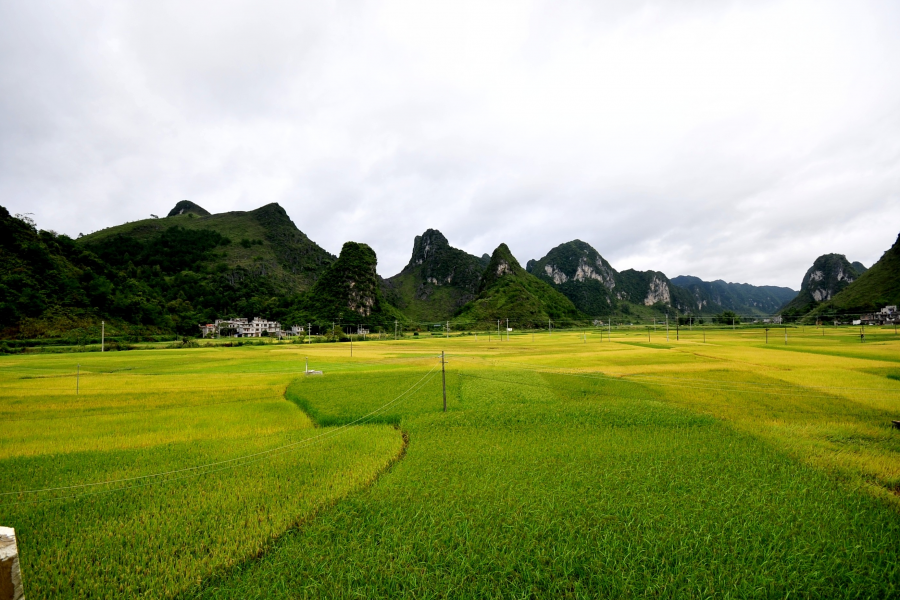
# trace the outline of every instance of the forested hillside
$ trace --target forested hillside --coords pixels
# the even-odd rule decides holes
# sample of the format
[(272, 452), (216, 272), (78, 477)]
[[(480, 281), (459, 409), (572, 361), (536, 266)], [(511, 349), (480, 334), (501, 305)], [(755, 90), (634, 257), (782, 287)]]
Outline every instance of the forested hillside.
[(298, 295), (288, 308), (284, 317), (289, 323), (326, 323), (330, 321), (349, 324), (385, 325), (396, 319), (405, 320), (403, 316), (383, 301), (376, 271), (377, 261), (375, 252), (367, 245), (354, 242), (346, 242), (338, 259), (326, 268), (312, 289), (307, 293)]
[(803, 316), (830, 299), (849, 286), (862, 275), (847, 259), (843, 254), (827, 254), (818, 257), (806, 273), (801, 283), (801, 287), (797, 296), (781, 308), (781, 312), (785, 317), (792, 318)]
[(856, 280), (837, 293), (829, 300), (821, 304), (813, 311), (813, 315), (849, 314), (880, 310), (887, 305), (900, 305), (900, 235), (895, 242), (872, 267), (860, 274)]
[(382, 286), (385, 299), (414, 321), (443, 321), (451, 317), (463, 306), (475, 298), (482, 275), (490, 257), (479, 258), (451, 246), (446, 237), (439, 231), (430, 228), (420, 236), (416, 236), (410, 261), (400, 273), (383, 281)]
[(501, 244), (494, 252), (480, 282), (478, 296), (458, 313), (455, 321), (461, 325), (491, 322), (498, 319), (509, 319), (519, 327), (544, 326), (548, 320), (559, 320), (586, 319), (587, 315), (578, 310), (567, 297), (523, 269), (505, 244)]
[(116, 269), (90, 250), (78, 244), (67, 236), (48, 231), (39, 231), (33, 221), (26, 217), (10, 215), (6, 208), (0, 207), (0, 326), (3, 338), (57, 335), (76, 329), (88, 328), (101, 318), (111, 318), (133, 324), (174, 331), (185, 320), (194, 317), (183, 313), (181, 304), (167, 302), (163, 294), (149, 283), (139, 278), (136, 269)]
[[(29, 218), (12, 216), (3, 208), (0, 250), (0, 330), (4, 339), (68, 336), (74, 331), (95, 331), (100, 320), (132, 333), (198, 335), (197, 325), (228, 317), (262, 317), (279, 321), (286, 327), (297, 324), (392, 325), (395, 320), (416, 328), (451, 319), (459, 326), (509, 318), (517, 327), (612, 318), (638, 321), (683, 315), (715, 315), (726, 309), (744, 314), (765, 314), (794, 292), (785, 288), (759, 287), (679, 276), (674, 283), (659, 271), (616, 270), (591, 246), (579, 240), (561, 244), (524, 270), (504, 244), (481, 258), (452, 247), (439, 231), (430, 229), (415, 238), (410, 262), (399, 274), (384, 281), (376, 274), (377, 256), (368, 245), (347, 241), (338, 259), (302, 233), (278, 204), (269, 204), (253, 211), (212, 214), (189, 200), (179, 201), (166, 216), (127, 223), (74, 239), (39, 229)], [(853, 306), (868, 306), (890, 296), (891, 267), (873, 268), (866, 276), (867, 288), (888, 290), (865, 301), (846, 296)], [(837, 278), (844, 287), (864, 269), (842, 258)], [(815, 267), (807, 275), (811, 285), (819, 275)]]
[(797, 292), (789, 288), (776, 286), (757, 286), (739, 283), (731, 283), (720, 280), (708, 282), (692, 276), (679, 276), (671, 279), (672, 284), (688, 292), (695, 312), (702, 314), (712, 313), (718, 314), (726, 310), (745, 315), (771, 315), (787, 302), (797, 296)]

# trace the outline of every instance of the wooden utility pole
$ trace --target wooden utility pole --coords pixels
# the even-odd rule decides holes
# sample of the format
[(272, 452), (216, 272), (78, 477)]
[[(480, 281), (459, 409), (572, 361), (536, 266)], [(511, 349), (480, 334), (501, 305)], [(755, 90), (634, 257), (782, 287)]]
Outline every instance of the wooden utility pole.
[(76, 365), (76, 395), (80, 394), (79, 393), (79, 387), (80, 369), (80, 365)]
[(446, 388), (445, 365), (445, 360), (444, 351), (442, 351), (441, 356), (442, 378), (443, 404), (443, 411), (446, 412), (447, 406)]

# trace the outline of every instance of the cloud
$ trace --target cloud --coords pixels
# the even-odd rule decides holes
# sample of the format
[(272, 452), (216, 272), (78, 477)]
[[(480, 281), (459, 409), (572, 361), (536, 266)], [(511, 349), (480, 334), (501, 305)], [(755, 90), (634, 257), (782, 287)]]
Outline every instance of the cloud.
[(14, 212), (33, 212), (40, 226), (74, 235), (160, 213), (186, 197), (212, 211), (249, 210), (272, 201), (281, 203), (303, 231), (333, 253), (349, 238), (374, 246), (383, 276), (397, 272), (407, 262), (414, 236), (431, 227), (441, 229), (453, 244), (478, 255), (505, 241), (523, 263), (572, 238), (588, 241), (619, 269), (630, 267), (760, 284), (797, 285), (817, 255), (837, 251), (870, 265), (894, 240), (900, 226), (900, 83), (894, 75), (900, 10), (891, 2), (582, 2), (233, 2), (161, 2), (110, 6), (77, 2), (8, 3), (0, 7), (0, 201)]

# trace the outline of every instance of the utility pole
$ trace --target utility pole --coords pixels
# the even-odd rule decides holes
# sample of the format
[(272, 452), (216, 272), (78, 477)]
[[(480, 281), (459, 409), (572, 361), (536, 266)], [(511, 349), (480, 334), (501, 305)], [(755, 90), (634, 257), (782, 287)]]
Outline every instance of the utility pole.
[(507, 341), (509, 341), (509, 330), (508, 323), (509, 319), (507, 317), (506, 322), (506, 330), (507, 328), (506, 335)]
[(551, 335), (552, 337), (552, 324), (550, 319), (548, 319), (548, 335)]
[(784, 340), (786, 346), (787, 344), (787, 329), (785, 325), (784, 330)]
[(449, 338), (449, 321), (447, 321), (446, 324), (446, 333), (445, 337)]
[(498, 319), (497, 322), (498, 337), (499, 341), (502, 341), (502, 336), (500, 332), (500, 319)]
[(308, 343), (311, 344), (311, 323), (308, 323), (307, 328), (307, 333)]
[(445, 362), (444, 350), (441, 354), (442, 380), (443, 402), (443, 412), (446, 412), (447, 405), (446, 392)]
[(676, 322), (676, 341), (680, 341), (680, 323), (677, 319)]
[(349, 335), (350, 339), (350, 357), (354, 356), (353, 355), (353, 337), (352, 333)]
[(80, 364), (76, 365), (76, 395), (80, 394), (79, 393), (79, 389), (80, 369)]
[(768, 344), (768, 336), (769, 328), (765, 328), (766, 342), (764, 343)]
[(101, 320), (101, 353), (105, 352), (104, 351), (105, 339), (105, 322)]
[(335, 324), (333, 320), (332, 326), (333, 324), (332, 330), (332, 334), (334, 339), (335, 329)]
[(735, 317), (732, 317), (732, 320), (733, 330), (735, 330)]

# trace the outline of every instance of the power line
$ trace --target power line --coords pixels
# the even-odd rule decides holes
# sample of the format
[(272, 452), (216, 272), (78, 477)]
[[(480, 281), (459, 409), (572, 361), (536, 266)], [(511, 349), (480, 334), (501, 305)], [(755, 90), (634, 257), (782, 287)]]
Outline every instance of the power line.
[(439, 365), (435, 365), (430, 371), (409, 388), (389, 402), (363, 416), (358, 418), (351, 422), (326, 431), (320, 434), (307, 439), (266, 450), (226, 460), (145, 475), (83, 484), (5, 492), (0, 492), (0, 496), (5, 496), (29, 494), (37, 494), (55, 491), (72, 490), (152, 479), (187, 473), (198, 475), (205, 474), (206, 469), (227, 465), (231, 468), (251, 463), (280, 451), (299, 448), (319, 440), (334, 436), (382, 412), (410, 393), (414, 393), (423, 387), (428, 381)]

